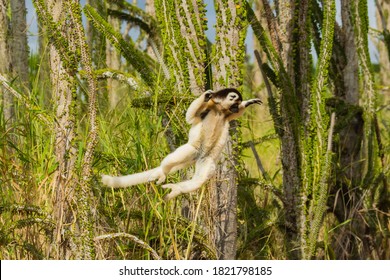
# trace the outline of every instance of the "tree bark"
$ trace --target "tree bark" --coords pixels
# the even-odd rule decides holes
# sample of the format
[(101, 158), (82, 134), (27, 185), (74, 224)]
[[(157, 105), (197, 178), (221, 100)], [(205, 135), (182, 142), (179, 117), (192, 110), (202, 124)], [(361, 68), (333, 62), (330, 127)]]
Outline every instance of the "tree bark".
[(298, 220), (299, 215), (297, 207), (299, 203), (299, 194), (301, 190), (301, 181), (299, 167), (300, 166), (298, 136), (299, 130), (297, 126), (297, 121), (301, 118), (300, 114), (296, 115), (299, 111), (296, 99), (297, 98), (295, 90), (296, 86), (296, 80), (294, 54), (294, 28), (298, 29), (297, 22), (295, 18), (296, 8), (295, 0), (279, 0), (279, 9), (280, 12), (279, 19), (280, 40), (282, 45), (281, 58), (286, 70), (290, 82), (285, 87), (282, 92), (280, 100), (280, 109), (283, 125), (281, 139), (281, 152), (283, 171), (283, 186), (285, 198), (285, 211), (286, 241), (289, 258), (296, 259), (300, 259), (299, 250), (295, 247), (299, 239)]
[(52, 86), (50, 78), (50, 46), (49, 39), (47, 33), (47, 29), (42, 22), (41, 24), (39, 17), (38, 20), (38, 31), (39, 35), (38, 39), (39, 47), (40, 62), (39, 81), (40, 81), (39, 86), (39, 90), (43, 93), (44, 97), (44, 101), (45, 107), (50, 108), (52, 107), (51, 101), (52, 99)]
[(378, 40), (377, 46), (379, 55), (380, 71), (380, 80), (383, 86), (387, 93), (389, 93), (390, 81), (390, 20), (389, 16), (390, 10), (390, 2), (386, 0), (376, 0), (377, 13), (376, 13), (378, 29), (383, 33), (384, 40)]
[(358, 213), (363, 206), (362, 201), (364, 200), (361, 188), (364, 176), (364, 157), (362, 151), (364, 135), (364, 130), (363, 109), (360, 105), (359, 66), (359, 58), (356, 43), (355, 29), (357, 28), (351, 7), (356, 4), (354, 0), (341, 0), (341, 8), (342, 28), (338, 29), (335, 36), (339, 41), (342, 51), (333, 62), (333, 68), (336, 73), (330, 74), (338, 81), (337, 72), (342, 71), (341, 83), (335, 82), (336, 105), (335, 106), (338, 117), (339, 135), (338, 139), (335, 143), (335, 149), (337, 156), (338, 163), (336, 171), (336, 181), (334, 186), (331, 190), (330, 200), (328, 204), (332, 209), (334, 214), (337, 218), (339, 223), (350, 221), (349, 227), (342, 227), (338, 233), (334, 235), (333, 248), (338, 259), (355, 259), (368, 257), (368, 243), (365, 236), (368, 229), (362, 215)]
[(161, 0), (155, 2), (155, 8), (158, 20), (162, 23), (162, 35), (164, 46), (164, 61), (171, 72), (167, 78), (174, 85), (175, 91), (185, 94), (190, 90), (193, 95), (198, 96), (205, 90), (206, 81), (205, 77), (206, 43), (204, 19), (205, 15), (205, 11), (204, 4), (199, 1), (173, 1)]
[[(90, 49), (91, 55), (94, 65), (97, 69), (101, 69), (106, 68), (106, 47), (105, 49), (106, 44), (104, 35), (99, 32), (93, 25), (90, 21), (86, 21), (86, 26), (87, 42)], [(106, 11), (105, 2), (104, 0), (87, 0), (86, 3), (96, 9), (100, 13), (104, 15)]]
[[(217, 255), (219, 259), (235, 259), (237, 247), (237, 187), (240, 151), (238, 150), (239, 136), (238, 122), (236, 121), (231, 123), (231, 136), (223, 153), (222, 161), (218, 168), (216, 181), (216, 185), (213, 189), (214, 197), (212, 196), (210, 203), (214, 208), (215, 242), (217, 249)], [(241, 88), (243, 81), (242, 70), (245, 53), (244, 40), (246, 35), (245, 8), (245, 2), (240, 0), (226, 2), (218, 0), (214, 3), (217, 16), (215, 53), (213, 56), (216, 62), (214, 80), (214, 89), (220, 89), (226, 87), (230, 87)]]
[(13, 68), (13, 75), (18, 78), (20, 85), (25, 88), (29, 88), (29, 76), (28, 69), (29, 71), (28, 58), (29, 52), (28, 48), (27, 37), (26, 11), (25, 0), (11, 0), (11, 34), (12, 38), (11, 45), (11, 53)]
[[(120, 70), (121, 66), (121, 55), (119, 51), (106, 39), (106, 61), (107, 67), (111, 69)], [(120, 88), (121, 85), (120, 82), (114, 79), (109, 79), (107, 82), (108, 92), (108, 97), (111, 110), (117, 106), (121, 99)], [(118, 18), (108, 15), (108, 22), (116, 31), (120, 32), (121, 22)], [(108, 3), (108, 8), (112, 8), (114, 9), (118, 7), (114, 4)]]
[[(146, 0), (145, 3), (145, 12), (155, 17), (156, 16), (156, 12), (155, 7), (154, 0)], [(149, 56), (155, 59), (157, 59), (157, 58), (153, 49), (153, 48), (157, 48), (156, 43), (157, 42), (149, 41), (148, 39), (148, 43), (146, 51)], [(152, 44), (155, 44), (153, 47)], [(158, 51), (160, 50), (155, 50)], [(159, 56), (161, 56), (160, 54)]]
[(78, 258), (88, 260), (95, 259), (94, 228), (93, 201), (93, 196), (91, 190), (92, 168), (94, 153), (98, 140), (97, 102), (97, 80), (93, 72), (91, 55), (86, 41), (84, 28), (82, 22), (80, 5), (79, 0), (73, 0), (68, 2), (68, 9), (70, 12), (71, 21), (73, 26), (73, 33), (75, 44), (80, 51), (80, 58), (83, 68), (86, 73), (86, 77), (88, 88), (88, 125), (89, 129), (86, 147), (82, 162), (82, 170), (77, 191), (77, 207), (78, 211), (77, 219), (80, 228), (78, 232), (80, 241), (79, 242)]
[[(10, 39), (9, 20), (7, 12), (9, 5), (9, 0), (0, 0), (0, 73), (4, 75), (8, 79), (10, 76), (12, 69), (11, 59), (10, 54), (10, 44), (9, 46)], [(1, 97), (0, 101), (2, 106), (3, 112), (4, 120), (8, 127), (10, 126), (14, 118), (13, 99), (12, 95), (8, 91), (3, 88), (0, 88)]]
[[(344, 36), (343, 38), (345, 54), (345, 64), (343, 69), (344, 91), (336, 91), (338, 92), (342, 92), (341, 98), (345, 101), (347, 105), (359, 106), (359, 74), (358, 57), (354, 34), (354, 27), (351, 18), (350, 10), (351, 0), (341, 0), (342, 29)], [(360, 154), (361, 142), (363, 138), (363, 121), (361, 112), (356, 112), (350, 123), (340, 131), (340, 138), (344, 141), (340, 141), (341, 157), (340, 159), (342, 168), (344, 171), (344, 178), (351, 182), (355, 186), (361, 182), (362, 178), (362, 163), (360, 159)]]
[[(253, 68), (252, 73), (253, 76), (250, 78), (252, 79), (251, 83), (251, 87), (258, 95), (262, 100), (266, 99), (267, 93), (265, 89), (264, 89), (260, 91), (259, 89), (263, 87), (264, 83), (264, 79), (260, 69), (260, 65), (256, 63)], [(263, 15), (263, 12), (264, 8), (262, 2), (264, 1), (260, 0), (256, 0), (258, 1), (255, 1), (255, 7), (254, 11), (256, 16), (258, 17), (264, 27), (267, 25), (266, 19)], [(259, 43), (256, 39), (256, 37), (253, 33), (253, 46), (254, 50), (260, 50), (261, 48), (260, 44)], [(266, 61), (266, 57), (264, 53), (261, 53), (262, 57), (262, 61)]]
[(74, 45), (70, 33), (72, 27), (67, 19), (67, 11), (64, 0), (51, 0), (47, 1), (47, 5), (39, 1), (35, 0), (34, 3), (38, 13), (39, 21), (44, 25), (52, 40), (49, 48), (50, 56), (50, 67), (51, 71), (50, 75), (52, 87), (52, 94), (54, 107), (56, 114), (56, 121), (54, 126), (55, 138), (55, 155), (58, 163), (58, 167), (54, 177), (54, 192), (55, 196), (53, 205), (54, 219), (56, 223), (54, 239), (54, 243), (56, 259), (69, 259), (74, 253), (71, 226), (74, 222), (72, 209), (71, 205), (74, 199), (74, 188), (76, 184), (76, 178), (74, 169), (76, 158), (76, 150), (74, 145), (75, 137), (75, 117), (74, 115), (76, 86), (75, 75), (77, 67), (77, 63), (72, 56), (67, 55), (75, 51)]

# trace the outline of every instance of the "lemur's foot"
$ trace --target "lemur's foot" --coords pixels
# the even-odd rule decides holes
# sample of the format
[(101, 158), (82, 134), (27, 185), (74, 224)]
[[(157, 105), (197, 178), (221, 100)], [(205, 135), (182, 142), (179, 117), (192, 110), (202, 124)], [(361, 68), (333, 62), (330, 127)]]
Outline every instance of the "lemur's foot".
[(157, 181), (156, 184), (160, 185), (161, 184), (166, 180), (166, 176), (165, 175), (161, 175)]
[(171, 192), (163, 198), (167, 201), (172, 199), (176, 197), (181, 194), (181, 190), (179, 186), (175, 184), (166, 184), (161, 187), (165, 189), (170, 188), (171, 190)]
[(157, 180), (156, 184), (160, 185), (161, 184), (166, 180), (166, 176), (162, 171), (161, 169), (160, 169), (156, 171), (149, 177), (148, 182), (152, 182)]

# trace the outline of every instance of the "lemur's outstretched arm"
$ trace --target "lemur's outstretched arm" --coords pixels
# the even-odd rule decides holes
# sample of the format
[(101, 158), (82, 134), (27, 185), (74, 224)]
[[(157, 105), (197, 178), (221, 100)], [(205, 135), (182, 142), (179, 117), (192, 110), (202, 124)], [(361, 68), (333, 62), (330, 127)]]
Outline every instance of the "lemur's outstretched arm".
[(244, 112), (247, 107), (253, 104), (262, 104), (262, 101), (259, 99), (252, 99), (244, 101), (238, 106), (238, 112), (232, 114), (227, 117), (228, 121), (230, 121), (238, 118), (243, 115)]
[(187, 123), (192, 124), (196, 123), (200, 121), (201, 121), (201, 113), (207, 108), (208, 102), (212, 97), (213, 92), (212, 90), (208, 90), (205, 92), (200, 96), (192, 102), (187, 111), (186, 115), (186, 119)]

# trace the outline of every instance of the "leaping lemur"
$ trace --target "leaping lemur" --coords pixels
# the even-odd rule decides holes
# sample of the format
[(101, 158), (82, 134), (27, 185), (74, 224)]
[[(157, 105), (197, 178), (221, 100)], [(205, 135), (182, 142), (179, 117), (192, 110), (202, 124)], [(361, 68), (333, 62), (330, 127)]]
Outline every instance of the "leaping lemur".
[(186, 113), (186, 120), (191, 126), (189, 133), (189, 139), (187, 143), (179, 147), (163, 159), (160, 166), (151, 170), (126, 176), (114, 177), (106, 175), (102, 175), (102, 180), (103, 184), (115, 188), (121, 188), (157, 180), (157, 184), (163, 183), (166, 179), (167, 175), (189, 166), (195, 164), (195, 175), (189, 180), (176, 183), (165, 184), (161, 187), (171, 189), (171, 192), (164, 198), (169, 200), (183, 193), (193, 192), (199, 188), (214, 175), (216, 168), (216, 164), (227, 141), (229, 133), (229, 122), (240, 117), (248, 106), (262, 103), (260, 99), (252, 99), (243, 101), (240, 92), (233, 88), (227, 88), (217, 91), (208, 90), (192, 102)]

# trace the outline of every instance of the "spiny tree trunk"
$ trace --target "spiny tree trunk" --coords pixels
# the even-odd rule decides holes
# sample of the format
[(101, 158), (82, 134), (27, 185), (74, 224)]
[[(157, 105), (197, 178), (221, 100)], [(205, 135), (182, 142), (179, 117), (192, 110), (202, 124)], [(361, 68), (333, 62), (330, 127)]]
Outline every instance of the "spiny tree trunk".
[[(106, 42), (104, 37), (93, 25), (90, 21), (86, 21), (86, 25), (87, 41), (89, 46), (91, 50), (91, 56), (93, 60), (94, 65), (96, 69), (102, 69), (106, 67)], [(105, 14), (106, 7), (105, 6), (105, 0), (87, 0), (86, 3), (94, 8), (102, 14)]]
[(166, 78), (169, 79), (176, 91), (182, 94), (187, 94), (189, 88), (191, 93), (196, 96), (201, 94), (205, 89), (205, 59), (206, 47), (204, 18), (205, 14), (204, 4), (196, 1), (168, 1), (164, 0), (162, 1), (155, 1), (155, 8), (158, 19), (163, 26), (162, 33), (162, 37), (164, 41), (164, 60), (170, 72)]
[[(263, 100), (265, 100), (267, 95), (266, 90), (264, 89), (260, 91), (261, 90), (259, 89), (264, 87), (264, 79), (260, 69), (259, 68), (257, 64), (255, 64), (251, 74), (253, 75), (250, 77), (251, 81), (249, 83), (252, 90)], [(264, 10), (263, 1), (261, 0), (256, 0), (255, 2), (255, 6), (254, 10), (257, 17), (261, 22), (262, 26), (267, 26), (266, 16), (264, 14)], [(258, 51), (261, 47), (256, 39), (256, 37), (253, 33), (253, 48)], [(263, 52), (261, 57), (262, 61), (266, 61), (266, 57)], [(268, 29), (266, 33), (269, 33)]]
[(378, 186), (378, 177), (382, 176), (376, 155), (378, 148), (377, 144), (379, 131), (374, 129), (375, 123), (375, 94), (368, 53), (367, 29), (367, 1), (360, 1), (358, 6), (356, 1), (341, 0), (342, 28), (337, 27), (335, 37), (337, 46), (334, 50), (330, 75), (334, 82), (336, 98), (329, 99), (328, 104), (333, 107), (338, 115), (337, 130), (339, 136), (335, 142), (338, 164), (337, 163), (335, 184), (331, 191), (331, 195), (328, 204), (340, 224), (348, 223), (334, 233), (332, 247), (336, 257), (342, 259), (359, 259), (376, 258), (380, 255), (375, 249), (378, 242), (369, 236), (368, 232), (375, 232), (377, 221), (373, 222), (370, 215), (364, 215), (367, 208), (372, 208), (379, 189), (381, 194), (386, 198), (386, 179)]
[(37, 9), (40, 22), (44, 23), (47, 31), (51, 34), (56, 32), (52, 24), (57, 23), (57, 30), (61, 35), (57, 34), (52, 40), (50, 46), (50, 67), (51, 71), (50, 75), (52, 87), (52, 95), (56, 113), (55, 132), (55, 153), (58, 164), (58, 167), (54, 177), (55, 193), (54, 203), (53, 207), (54, 211), (54, 219), (56, 220), (55, 241), (56, 254), (55, 258), (60, 259), (69, 259), (72, 254), (73, 241), (71, 237), (71, 233), (70, 226), (73, 222), (73, 215), (71, 205), (74, 199), (75, 173), (76, 150), (74, 145), (75, 137), (75, 101), (76, 89), (75, 72), (77, 68), (77, 63), (73, 60), (69, 60), (67, 66), (63, 60), (67, 54), (76, 51), (70, 35), (70, 27), (67, 21), (67, 12), (65, 8), (65, 1), (61, 0), (49, 0), (46, 5), (43, 1), (37, 0), (34, 3)]
[[(146, 0), (145, 5), (145, 12), (152, 16), (156, 17), (156, 12), (155, 7), (154, 0)], [(156, 45), (152, 46), (152, 44), (157, 44), (154, 42), (152, 42), (148, 40), (147, 50), (147, 54), (151, 57), (155, 59), (156, 59), (156, 56), (154, 52), (153, 47), (156, 47)]]
[(342, 30), (335, 37), (340, 39), (343, 60), (339, 58), (333, 62), (338, 65), (334, 67), (342, 71), (342, 84), (335, 83), (337, 102), (342, 110), (338, 110), (339, 118), (338, 125), (340, 128), (339, 135), (339, 139), (336, 143), (336, 147), (339, 163), (335, 187), (333, 188), (331, 197), (338, 198), (335, 200), (331, 199), (330, 204), (333, 208), (333, 212), (340, 223), (350, 221), (350, 226), (341, 228), (339, 233), (335, 235), (333, 246), (337, 258), (344, 259), (349, 259), (366, 258), (368, 253), (368, 244), (364, 234), (368, 229), (362, 215), (358, 214), (359, 209), (363, 208), (363, 194), (360, 188), (363, 182), (364, 176), (364, 162), (367, 161), (362, 150), (364, 137), (364, 128), (363, 109), (360, 105), (359, 66), (359, 60), (357, 44), (357, 40), (362, 40), (362, 37), (358, 38), (355, 34), (357, 27), (355, 19), (357, 15), (354, 6), (356, 1), (348, 0), (343, 0), (341, 2)]
[[(0, 0), (0, 73), (8, 79), (10, 76), (12, 70), (10, 52), (10, 44), (9, 46), (10, 39), (9, 20), (7, 12), (9, 5), (9, 0)], [(13, 107), (13, 99), (12, 95), (8, 91), (3, 88), (0, 88), (1, 98), (0, 102), (2, 106), (4, 119), (8, 128), (13, 121), (14, 116)]]
[[(107, 67), (111, 69), (120, 70), (121, 66), (121, 56), (119, 51), (107, 40), (106, 43), (106, 61)], [(115, 108), (118, 104), (121, 98), (120, 89), (120, 82), (114, 79), (109, 79), (107, 82), (108, 92), (108, 96), (110, 107), (111, 109)], [(118, 32), (120, 32), (121, 22), (118, 18), (108, 15), (108, 23)], [(117, 7), (115, 4), (108, 2), (107, 5), (107, 9), (114, 9)]]
[[(374, 76), (371, 70), (371, 64), (368, 47), (368, 14), (367, 1), (359, 1), (359, 3), (355, 2), (351, 3), (349, 8), (351, 12), (351, 16), (354, 26), (354, 32), (361, 73), (361, 103), (363, 111), (364, 129), (364, 133), (362, 149), (363, 169), (363, 179), (360, 184), (361, 190), (363, 194), (360, 199), (365, 202), (361, 205), (366, 209), (370, 209), (380, 201), (377, 190), (387, 190), (385, 179), (381, 186), (376, 186), (378, 177), (382, 176), (384, 166), (379, 165), (378, 155), (379, 131), (376, 132), (376, 92), (374, 86)], [(373, 249), (375, 242), (366, 237), (367, 230), (375, 232), (375, 224), (364, 227), (360, 227), (360, 232), (362, 239), (362, 247), (360, 256), (366, 259), (369, 255), (374, 258), (376, 253)], [(367, 199), (364, 195), (364, 191), (368, 187), (370, 188)], [(355, 222), (359, 223), (359, 217), (356, 217)]]
[[(34, 2), (40, 22), (44, 24), (50, 39), (50, 52), (51, 78), (53, 93), (53, 101), (56, 110), (55, 135), (55, 153), (58, 163), (58, 167), (55, 177), (54, 203), (53, 207), (54, 217), (57, 223), (55, 230), (55, 246), (57, 259), (67, 259), (71, 258), (84, 259), (94, 259), (93, 228), (93, 217), (91, 209), (91, 193), (89, 189), (92, 170), (92, 160), (97, 138), (96, 99), (96, 81), (92, 72), (92, 64), (85, 37), (85, 33), (81, 21), (81, 12), (78, 0), (66, 1), (50, 1), (46, 4), (41, 0), (35, 0)], [(75, 121), (76, 111), (76, 92), (77, 88), (76, 77), (80, 60), (85, 70), (88, 84), (88, 125), (89, 129), (86, 149), (81, 163), (82, 169), (80, 179), (76, 172), (75, 165), (77, 157), (75, 148), (76, 134), (76, 125)]]
[(51, 108), (52, 93), (51, 86), (52, 86), (50, 78), (50, 45), (48, 36), (44, 24), (40, 22), (40, 18), (38, 18), (38, 31), (39, 37), (38, 35), (39, 53), (40, 60), (39, 82), (40, 80), (39, 87), (39, 91), (43, 93), (44, 97), (44, 103), (46, 108)]
[(387, 93), (389, 92), (390, 82), (390, 16), (389, 18), (390, 10), (390, 2), (386, 0), (376, 0), (377, 14), (376, 12), (377, 24), (378, 28), (383, 34), (383, 40), (378, 40), (377, 48), (378, 48), (380, 68), (380, 79), (382, 84), (385, 88)]
[(335, 236), (334, 249), (336, 254), (340, 259), (358, 258), (357, 248), (359, 247), (359, 242), (352, 235), (359, 235), (361, 241), (363, 237), (359, 228), (364, 225), (360, 215), (356, 215), (362, 197), (358, 187), (361, 183), (363, 178), (363, 162), (361, 156), (361, 150), (363, 138), (363, 124), (362, 111), (359, 105), (359, 76), (358, 55), (355, 41), (354, 28), (350, 7), (353, 1), (347, 0), (341, 1), (342, 31), (337, 37), (341, 39), (343, 53), (344, 59), (333, 62), (338, 64), (337, 68), (342, 70), (342, 84), (335, 83), (336, 87), (336, 95), (343, 103), (345, 108), (343, 113), (339, 111), (339, 124), (342, 124), (339, 133), (339, 141), (336, 142), (336, 150), (339, 162), (339, 169), (335, 187), (333, 188), (331, 197), (338, 198), (335, 202), (332, 198), (329, 203), (333, 206), (333, 211), (340, 223), (351, 220), (351, 228), (345, 227), (340, 230), (340, 234)]
[[(89, 47), (93, 65), (95, 69), (103, 69), (107, 67), (106, 62), (106, 51), (107, 43), (105, 38), (103, 34), (98, 31), (88, 19), (85, 24), (86, 28), (86, 32), (87, 42)], [(99, 95), (98, 93), (99, 104), (106, 104), (108, 95), (108, 81), (105, 79), (101, 79), (103, 80), (98, 81)], [(90, 5), (93, 7), (103, 15), (103, 17), (106, 17), (106, 0), (87, 0), (85, 4)], [(110, 88), (112, 86), (110, 83)], [(107, 106), (104, 107), (107, 108)]]
[[(28, 50), (27, 37), (26, 14), (25, 1), (11, 0), (12, 1), (2, 0), (0, 3), (0, 59), (0, 72), (10, 80), (14, 80), (13, 84), (20, 89), (27, 88), (29, 83), (28, 76)], [(14, 99), (8, 91), (3, 89), (2, 99), (3, 113), (6, 123), (7, 128), (11, 127), (15, 117), (14, 114)], [(9, 19), (7, 13), (8, 7), (10, 10), (11, 17)], [(11, 139), (11, 141), (15, 141), (15, 139)]]
[[(345, 101), (347, 105), (359, 106), (359, 79), (358, 56), (356, 45), (355, 43), (354, 28), (349, 7), (351, 6), (352, 2), (351, 0), (341, 0), (341, 5), (343, 44), (344, 42), (343, 48), (345, 52), (345, 64), (342, 66), (343, 88), (336, 91), (338, 93), (338, 97)], [(354, 187), (362, 181), (362, 162), (360, 159), (360, 151), (363, 134), (363, 119), (359, 110), (348, 125), (340, 131), (340, 140), (340, 154), (341, 170), (343, 170), (343, 176), (346, 182), (350, 181)], [(349, 113), (353, 113), (351, 109)]]
[[(332, 0), (327, 0), (323, 2), (323, 16), (322, 37), (317, 66), (313, 77), (309, 74), (310, 70), (310, 63), (306, 62), (306, 67), (302, 68), (299, 79), (301, 83), (310, 83), (310, 89), (307, 91), (303, 90), (302, 101), (301, 105), (303, 133), (301, 131), (302, 159), (301, 167), (302, 187), (300, 198), (300, 203), (298, 207), (300, 211), (300, 238), (301, 254), (303, 259), (310, 259), (315, 257), (320, 230), (322, 226), (323, 218), (326, 211), (326, 204), (328, 197), (333, 154), (332, 152), (333, 132), (336, 114), (332, 111), (330, 119), (325, 109), (325, 105), (326, 95), (324, 94), (328, 81), (328, 69), (333, 47), (335, 16), (335, 2)], [(306, 30), (308, 36), (310, 25), (309, 16), (307, 13), (307, 19), (300, 16), (299, 25)], [(302, 66), (308, 58), (303, 54), (305, 50), (300, 49), (300, 60)], [(310, 47), (310, 42), (306, 41), (306, 52)], [(304, 68), (307, 72), (306, 75), (301, 74)]]
[(285, 198), (285, 215), (286, 235), (287, 249), (291, 258), (299, 258), (299, 250), (296, 249), (298, 237), (298, 219), (299, 215), (297, 207), (298, 205), (298, 199), (301, 187), (301, 182), (299, 174), (299, 167), (300, 163), (298, 141), (298, 130), (297, 123), (299, 120), (299, 115), (296, 115), (298, 105), (296, 101), (295, 90), (295, 85), (294, 50), (294, 28), (298, 28), (294, 19), (296, 11), (296, 5), (294, 0), (281, 0), (279, 3), (279, 9), (280, 13), (279, 18), (280, 42), (282, 47), (280, 55), (290, 81), (290, 88), (286, 88), (281, 94), (280, 105), (280, 113), (283, 120), (283, 125), (281, 139), (281, 154), (283, 170), (283, 186)]
[[(75, 93), (76, 89), (75, 76), (69, 74), (62, 61), (59, 53), (61, 50), (57, 49), (54, 45), (50, 45), (50, 62), (52, 91), (52, 95), (55, 106), (57, 121), (55, 124), (55, 153), (58, 164), (58, 168), (55, 178), (56, 192), (54, 205), (55, 213), (55, 219), (57, 222), (55, 239), (58, 250), (57, 258), (62, 258), (66, 259), (70, 258), (70, 238), (65, 234), (68, 229), (66, 225), (72, 222), (71, 205), (74, 198), (74, 183), (75, 172), (74, 168), (76, 159), (76, 150), (74, 146), (75, 132)], [(50, 1), (48, 2), (49, 11), (53, 16), (54, 22), (60, 22), (63, 30), (62, 35), (66, 38), (70, 37), (67, 33), (71, 30), (65, 29), (66, 23), (66, 13), (64, 9), (64, 1)]]
[(27, 41), (27, 35), (26, 12), (25, 0), (11, 0), (11, 34), (12, 38), (11, 45), (11, 54), (13, 66), (13, 74), (18, 81), (22, 87), (29, 88), (28, 63), (28, 57), (29, 53)]
[[(333, 43), (334, 13), (335, 9), (334, 0), (323, 1), (324, 10), (323, 15), (325, 24), (322, 29), (322, 37), (317, 68), (312, 79), (311, 59), (309, 51), (310, 47), (311, 17), (311, 1), (282, 0), (278, 2), (278, 20), (272, 17), (272, 13), (268, 13), (267, 20), (270, 31), (270, 40), (266, 35), (261, 24), (256, 18), (252, 10), (248, 7), (248, 17), (254, 28), (254, 32), (267, 56), (270, 65), (273, 70), (263, 65), (262, 66), (267, 72), (275, 70), (274, 74), (268, 75), (280, 92), (279, 108), (274, 97), (270, 96), (270, 112), (273, 117), (275, 128), (280, 138), (283, 173), (284, 211), (287, 256), (292, 259), (311, 258), (316, 254), (317, 241), (324, 213), (327, 196), (332, 154), (331, 147), (333, 132), (329, 124), (329, 118), (325, 111), (325, 98), (324, 94), (327, 81), (328, 66)], [(269, 8), (269, 1), (263, 1), (264, 5)]]
[[(390, 82), (390, 7), (390, 2), (385, 0), (376, 0), (378, 22), (380, 17), (381, 24), (378, 23), (378, 27), (383, 35), (383, 39), (378, 43), (378, 47), (380, 67), (380, 81), (383, 89), (384, 97), (384, 103), (389, 102)], [(388, 186), (388, 180), (385, 176), (383, 179), (383, 186), (382, 191), (378, 192), (380, 198), (379, 200), (374, 203), (385, 213), (389, 213), (390, 204), (389, 200), (390, 194), (390, 190)], [(390, 259), (390, 242), (388, 239), (384, 239), (378, 253), (380, 259)], [(381, 161), (382, 168), (386, 167), (385, 154), (383, 146), (380, 142), (380, 138), (378, 136), (378, 144), (379, 154)], [(386, 224), (390, 217), (382, 214), (381, 217), (382, 224)], [(380, 131), (378, 123), (377, 124), (377, 131)]]
[[(237, 247), (237, 193), (238, 171), (240, 167), (239, 134), (239, 123), (236, 121), (231, 123), (231, 135), (224, 151), (222, 161), (218, 168), (217, 173), (216, 185), (213, 189), (214, 195), (209, 203), (213, 205), (215, 224), (215, 242), (217, 249), (217, 255), (219, 259), (235, 259)], [(215, 53), (212, 55), (215, 59), (214, 89), (220, 89), (226, 87), (242, 88), (243, 78), (242, 74), (245, 55), (244, 41), (246, 36), (245, 3), (239, 0), (235, 1), (223, 1), (219, 0), (215, 2), (215, 8), (217, 17)]]
[(79, 225), (80, 244), (78, 252), (78, 258), (91, 260), (95, 258), (94, 235), (94, 220), (92, 198), (92, 193), (90, 188), (92, 176), (92, 164), (95, 148), (97, 144), (98, 131), (97, 112), (97, 81), (93, 71), (93, 64), (85, 37), (85, 32), (82, 24), (80, 4), (78, 0), (72, 0), (68, 5), (74, 28), (74, 37), (75, 43), (80, 52), (81, 63), (86, 73), (86, 78), (88, 86), (88, 126), (89, 128), (86, 147), (81, 164), (82, 168), (80, 183), (77, 190), (78, 214), (77, 218)]

